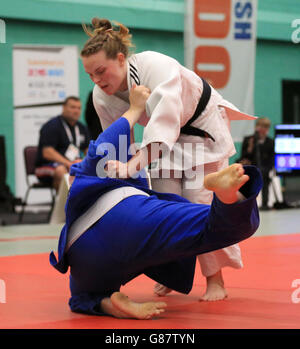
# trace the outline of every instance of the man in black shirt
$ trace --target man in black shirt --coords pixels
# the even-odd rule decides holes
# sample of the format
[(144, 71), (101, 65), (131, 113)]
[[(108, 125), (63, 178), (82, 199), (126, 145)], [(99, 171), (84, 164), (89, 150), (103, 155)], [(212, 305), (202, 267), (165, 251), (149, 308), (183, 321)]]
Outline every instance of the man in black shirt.
[(90, 137), (87, 129), (79, 120), (81, 113), (81, 103), (79, 97), (70, 96), (64, 101), (62, 114), (49, 120), (46, 124), (43, 125), (40, 131), (40, 135), (35, 173), (39, 180), (49, 183), (50, 182), (56, 190), (58, 190), (61, 180), (68, 171), (71, 165), (76, 162), (81, 161), (81, 152), (86, 153), (89, 143)]
[(254, 165), (260, 168), (263, 177), (262, 200), (262, 209), (267, 211), (268, 207), (268, 190), (270, 182), (270, 178), (269, 175), (270, 171), (274, 166), (274, 140), (267, 136), (271, 125), (270, 119), (266, 118), (260, 118), (256, 120), (255, 134), (244, 138), (242, 146), (242, 154), (239, 162), (245, 165)]

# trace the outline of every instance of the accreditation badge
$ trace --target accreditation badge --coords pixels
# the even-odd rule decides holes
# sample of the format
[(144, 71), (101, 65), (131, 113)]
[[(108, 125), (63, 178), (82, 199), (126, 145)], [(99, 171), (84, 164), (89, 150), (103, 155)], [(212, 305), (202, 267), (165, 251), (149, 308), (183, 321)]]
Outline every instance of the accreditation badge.
[(80, 157), (80, 152), (78, 148), (73, 144), (71, 143), (68, 147), (64, 155), (68, 160), (73, 161), (74, 161)]

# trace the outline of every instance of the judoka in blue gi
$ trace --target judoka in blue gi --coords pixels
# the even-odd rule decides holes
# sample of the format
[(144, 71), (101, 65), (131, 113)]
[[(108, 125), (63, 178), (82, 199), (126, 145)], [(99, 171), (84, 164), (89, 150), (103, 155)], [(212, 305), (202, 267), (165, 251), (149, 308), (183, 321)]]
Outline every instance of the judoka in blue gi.
[[(143, 169), (133, 178), (120, 179), (120, 174), (126, 170), (126, 160), (119, 161), (119, 150), (126, 138), (127, 152), (130, 146), (130, 132), (144, 110), (149, 91), (145, 86), (137, 86), (130, 90), (130, 109), (102, 133), (96, 141), (91, 141), (87, 155), (83, 161), (72, 166), (70, 175), (75, 177), (71, 187), (65, 209), (66, 215), (66, 222), (61, 232), (58, 247), (58, 261), (52, 251), (49, 262), (61, 273), (66, 273), (70, 266), (70, 284), (71, 296), (69, 303), (71, 311), (97, 315), (110, 315), (120, 318), (148, 319), (165, 311), (166, 303), (162, 302), (137, 303), (130, 299), (120, 291), (121, 286), (142, 274), (170, 288), (182, 293), (188, 294), (192, 288), (197, 255), (230, 246), (250, 237), (258, 229), (259, 219), (256, 198), (262, 186), (262, 180), (259, 171), (253, 166), (232, 165), (225, 169), (205, 176), (204, 183), (207, 189), (214, 191), (213, 205), (194, 204), (183, 198), (174, 194), (159, 193), (150, 189)], [(110, 174), (113, 168), (118, 169), (119, 179), (100, 175), (102, 163), (106, 163), (105, 174)], [(109, 145), (113, 146), (117, 151), (109, 152)], [(132, 157), (126, 152), (128, 161)]]

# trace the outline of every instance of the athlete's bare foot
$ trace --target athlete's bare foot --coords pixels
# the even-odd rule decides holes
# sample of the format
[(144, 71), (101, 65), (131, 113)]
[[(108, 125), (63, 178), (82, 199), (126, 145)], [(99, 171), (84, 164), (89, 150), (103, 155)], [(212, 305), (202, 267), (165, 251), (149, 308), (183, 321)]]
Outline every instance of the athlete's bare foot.
[(206, 278), (207, 282), (207, 288), (205, 294), (198, 300), (203, 301), (216, 301), (225, 299), (227, 297), (227, 293), (224, 287), (224, 283), (222, 275), (221, 270), (220, 271), (213, 275)]
[(152, 302), (138, 303), (131, 300), (125, 295), (120, 292), (116, 292), (111, 295), (110, 299), (114, 307), (118, 309), (122, 313), (126, 313), (128, 318), (143, 319), (149, 319), (160, 314), (165, 311), (167, 304), (163, 302)]
[(131, 317), (127, 314), (128, 313), (123, 312), (117, 308), (113, 305), (110, 298), (109, 297), (105, 297), (101, 302), (101, 308), (103, 312), (109, 315), (111, 315), (117, 318), (123, 319), (127, 319)]
[(157, 295), (162, 297), (167, 295), (168, 293), (172, 292), (172, 289), (169, 288), (159, 283), (156, 283), (154, 287), (154, 293)]
[(230, 204), (234, 203), (239, 200), (239, 195), (238, 190), (249, 180), (249, 176), (244, 174), (244, 167), (240, 164), (234, 164), (220, 171), (209, 174), (205, 176), (204, 180), (204, 184), (205, 188), (214, 192), (219, 199), (221, 201), (226, 204)]

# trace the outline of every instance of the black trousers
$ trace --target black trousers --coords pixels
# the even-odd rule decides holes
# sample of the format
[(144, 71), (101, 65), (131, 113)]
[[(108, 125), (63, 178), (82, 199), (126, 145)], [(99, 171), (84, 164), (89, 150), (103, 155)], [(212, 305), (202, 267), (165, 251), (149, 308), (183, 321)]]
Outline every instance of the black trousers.
[(269, 185), (271, 181), (271, 180), (269, 177), (269, 175), (270, 169), (263, 168), (259, 169), (261, 170), (263, 182), (262, 193), (262, 206), (265, 207), (268, 205), (269, 193)]

